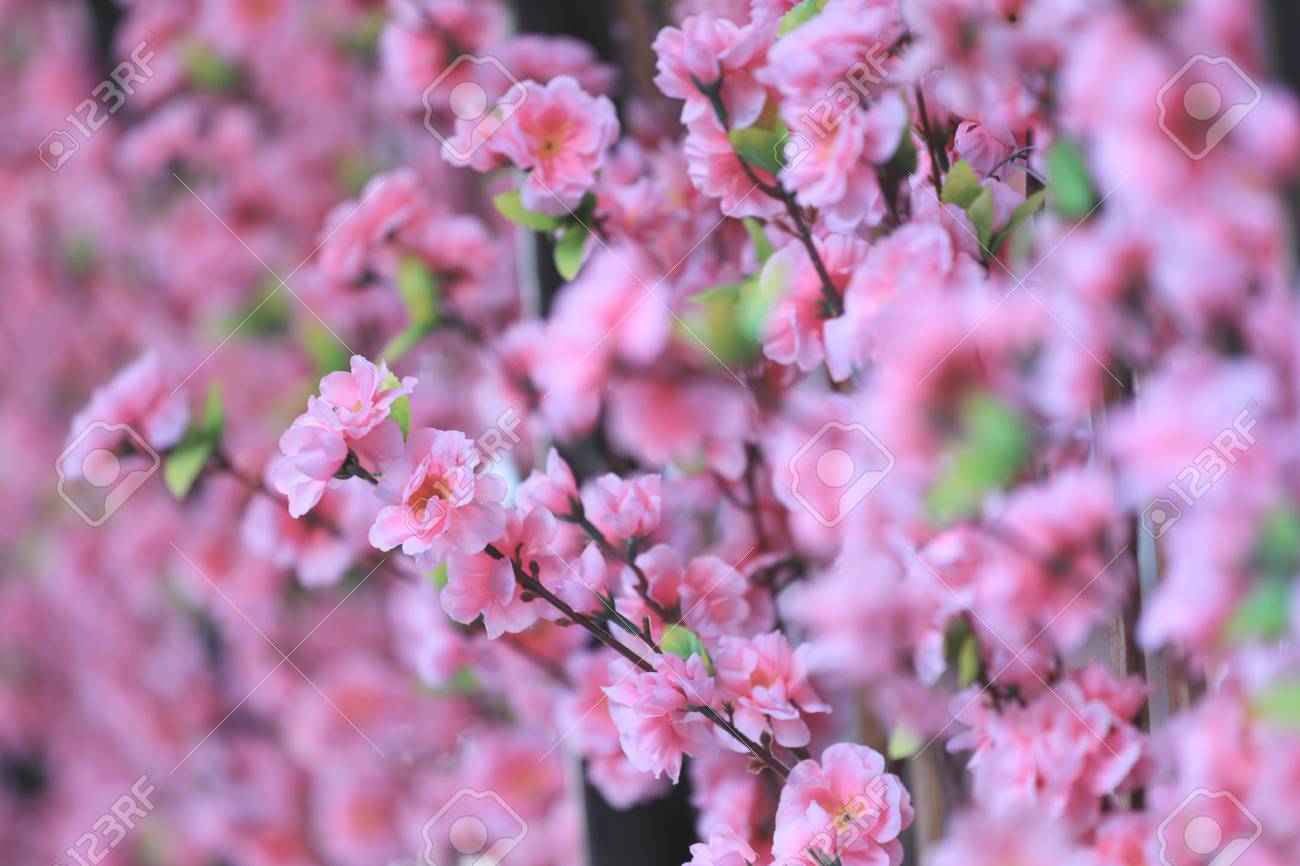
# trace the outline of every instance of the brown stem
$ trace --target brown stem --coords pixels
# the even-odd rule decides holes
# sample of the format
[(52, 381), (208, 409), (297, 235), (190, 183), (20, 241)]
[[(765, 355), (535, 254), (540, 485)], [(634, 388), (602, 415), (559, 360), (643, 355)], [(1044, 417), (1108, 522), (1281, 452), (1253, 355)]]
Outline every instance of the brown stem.
[(578, 612), (544, 586), (541, 582), (525, 572), (516, 560), (508, 557), (493, 545), (489, 544), (484, 550), (492, 559), (509, 560), (517, 580), (526, 591), (545, 600), (563, 613), (568, 620), (583, 627), (604, 644), (614, 650), (643, 671), (652, 673), (653, 667), (588, 616)]
[(769, 549), (769, 540), (765, 532), (761, 516), (761, 505), (759, 501), (755, 476), (758, 465), (762, 460), (761, 453), (755, 443), (746, 443), (745, 447), (746, 459), (744, 478), (749, 503), (748, 507), (755, 532), (755, 537), (761, 550)]
[(631, 544), (621, 551), (585, 516), (585, 510), (580, 500), (569, 497), (570, 513), (559, 518), (579, 526), (598, 546), (607, 555), (626, 564), (633, 572), (636, 579), (636, 591), (645, 603), (666, 623), (680, 618), (680, 613), (675, 609), (669, 610), (649, 595), (650, 587), (648, 577), (636, 561), (635, 548)]
[(942, 148), (937, 148), (929, 118), (921, 85), (917, 84), (915, 90), (918, 110), (923, 136), (930, 159), (932, 179), (937, 194), (942, 194), (942, 185), (939, 174), (940, 168), (946, 173), (949, 167), (946, 156)]
[[(509, 561), (517, 581), (529, 593), (545, 600), (562, 613), (570, 621), (584, 628), (601, 642), (617, 652), (643, 672), (653, 672), (655, 667), (624, 645), (589, 616), (577, 611), (545, 587), (537, 577), (528, 573), (515, 558), (506, 556), (499, 548), (489, 544), (484, 551), (493, 559)], [(692, 710), (697, 711), (733, 736), (763, 763), (784, 777), (789, 775), (789, 769), (766, 748), (748, 738), (709, 706), (691, 706)]]
[(736, 159), (749, 180), (765, 194), (782, 202), (795, 226), (795, 235), (799, 238), (808, 254), (820, 279), (826, 318), (835, 318), (843, 314), (843, 302), (815, 245), (810, 228), (804, 218), (793, 195), (779, 184), (769, 184), (761, 180), (755, 173), (752, 168), (740, 155), (736, 153)]

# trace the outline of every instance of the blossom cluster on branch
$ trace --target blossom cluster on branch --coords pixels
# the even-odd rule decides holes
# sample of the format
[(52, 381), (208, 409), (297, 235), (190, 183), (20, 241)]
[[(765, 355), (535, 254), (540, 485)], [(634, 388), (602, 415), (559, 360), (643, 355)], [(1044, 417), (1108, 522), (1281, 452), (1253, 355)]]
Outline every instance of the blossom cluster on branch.
[[(1300, 486), (1295, 227), (1284, 191), (1300, 168), (1300, 102), (1270, 77), (1263, 10), (1251, 0), (686, 0), (625, 21), (623, 69), (571, 38), (518, 33), (498, 0), (139, 0), (123, 5), (106, 80), (97, 86), (90, 17), (79, 6), (11, 0), (0, 12), (14, 45), (0, 76), (19, 97), (0, 167), (9, 202), (0, 240), (13, 288), (3, 318), (19, 406), (0, 417), (8, 464), (0, 550), (16, 567), (0, 584), (0, 847), (61, 864), (371, 864), (404, 858), (543, 866), (582, 859), (582, 785), (624, 810), (689, 779), (697, 821), (689, 866), (1030, 866), (1285, 866), (1300, 860), (1295, 780), (1300, 769)], [(142, 773), (160, 789), (128, 827), (120, 797)], [(467, 839), (457, 816), (475, 817), (483, 839)]]

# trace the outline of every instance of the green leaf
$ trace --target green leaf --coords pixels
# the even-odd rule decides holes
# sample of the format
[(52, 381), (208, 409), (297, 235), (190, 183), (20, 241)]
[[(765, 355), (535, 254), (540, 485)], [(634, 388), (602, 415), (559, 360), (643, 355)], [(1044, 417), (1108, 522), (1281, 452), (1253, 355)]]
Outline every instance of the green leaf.
[(774, 252), (774, 247), (766, 235), (761, 224), (755, 219), (751, 217), (745, 217), (742, 222), (754, 247), (756, 256), (760, 265), (765, 264)]
[(980, 658), (978, 641), (973, 634), (968, 634), (959, 648), (957, 658), (957, 670), (959, 686), (965, 687), (974, 682), (980, 669)]
[(424, 576), (435, 588), (441, 589), (447, 585), (448, 581), (448, 567), (446, 563), (441, 563), (431, 570), (426, 572)]
[(221, 92), (233, 90), (241, 84), (243, 76), (239, 67), (229, 62), (222, 57), (211, 47), (201, 42), (191, 41), (182, 48), (181, 58), (188, 82), (197, 88)]
[(471, 696), (480, 692), (482, 688), (481, 684), (470, 666), (465, 665), (458, 668), (455, 673), (441, 684), (427, 689), (428, 694), (445, 697), (454, 696)]
[(570, 281), (575, 278), (583, 263), (590, 234), (588, 230), (583, 224), (575, 222), (569, 226), (556, 243), (554, 249), (554, 261), (558, 272), (564, 280)]
[(1097, 201), (1097, 195), (1088, 174), (1082, 149), (1075, 141), (1065, 138), (1057, 140), (1048, 152), (1046, 158), (1054, 207), (1061, 215), (1071, 218), (1082, 218), (1092, 211)]
[(163, 474), (167, 487), (178, 501), (184, 499), (197, 480), (203, 468), (213, 451), (213, 443), (207, 438), (186, 438), (165, 456)]
[(63, 263), (70, 273), (76, 276), (87, 276), (94, 266), (98, 257), (97, 247), (93, 236), (83, 232), (76, 232), (67, 242), (63, 252)]
[(1230, 642), (1236, 643), (1249, 639), (1272, 640), (1285, 635), (1289, 628), (1289, 617), (1291, 588), (1289, 580), (1275, 577), (1266, 579), (1256, 584), (1239, 605), (1225, 626), (1225, 635)]
[(954, 670), (960, 687), (968, 686), (976, 679), (980, 666), (979, 642), (965, 619), (959, 619), (950, 623), (945, 634), (944, 647), (945, 662), (948, 668)]
[(221, 436), (224, 417), (219, 383), (213, 382), (208, 391), (202, 417), (191, 422), (181, 441), (165, 455), (163, 470), (164, 481), (172, 494), (179, 500), (184, 499), (199, 477), (208, 460), (215, 452)]
[(881, 167), (880, 171), (886, 178), (904, 178), (915, 173), (918, 166), (918, 149), (911, 133), (910, 123), (903, 129), (898, 146), (891, 158)]
[(290, 311), (287, 301), (288, 293), (281, 293), (279, 280), (268, 276), (258, 284), (254, 297), (258, 299), (249, 307), (234, 313), (232, 317), (222, 323), (221, 327), (227, 334), (237, 329), (244, 333), (260, 336), (278, 336), (287, 332), (291, 321)]
[(717, 287), (695, 295), (683, 313), (684, 319), (676, 325), (683, 344), (696, 347), (703, 343), (700, 354), (711, 358), (714, 354), (725, 363), (740, 362), (751, 357), (756, 348), (744, 337), (736, 314), (740, 297), (746, 283), (737, 283)]
[(390, 363), (394, 363), (437, 326), (439, 319), (439, 286), (437, 277), (422, 260), (415, 256), (402, 256), (398, 266), (397, 291), (408, 311), (409, 323), (406, 329), (394, 337), (380, 353), (382, 358)]
[(301, 332), (301, 340), (304, 349), (315, 364), (318, 374), (322, 376), (331, 372), (348, 369), (350, 358), (348, 351), (324, 326), (314, 321), (304, 326)]
[(888, 742), (886, 752), (888, 758), (892, 760), (899, 760), (910, 757), (915, 754), (922, 747), (923, 743), (917, 732), (906, 726), (900, 724), (891, 732)]
[(950, 168), (944, 182), (941, 198), (942, 204), (954, 204), (965, 210), (971, 206), (983, 190), (978, 178), (968, 162), (964, 160), (960, 160)]
[(1252, 570), (1259, 574), (1280, 579), (1289, 579), (1300, 570), (1300, 513), (1289, 503), (1269, 511), (1255, 538), (1250, 561)]
[(357, 25), (343, 34), (339, 40), (340, 47), (346, 51), (364, 59), (373, 58), (377, 53), (378, 43), (388, 17), (384, 10), (380, 9), (363, 16)]
[(991, 238), (995, 214), (994, 204), (991, 190), (986, 188), (981, 190), (975, 199), (967, 209), (967, 214), (976, 232), (977, 237), (986, 256), (992, 251), (987, 247)]
[(737, 154), (747, 163), (774, 174), (782, 168), (784, 160), (778, 149), (781, 142), (789, 131), (779, 122), (775, 129), (766, 129), (756, 126), (731, 130), (728, 136)]
[(1276, 723), (1280, 726), (1300, 732), (1300, 680), (1285, 680), (1274, 684), (1255, 696), (1252, 705), (1255, 714), (1260, 718)]
[(997, 253), (1002, 247), (1015, 233), (1020, 226), (1043, 207), (1046, 199), (1046, 190), (1040, 190), (1025, 199), (1013, 212), (1006, 226), (993, 237), (989, 247), (992, 252)]
[(710, 675), (714, 674), (713, 663), (704, 645), (698, 636), (680, 624), (672, 624), (664, 631), (659, 641), (660, 648), (665, 652), (687, 659), (694, 655), (698, 655)]
[(594, 193), (587, 192), (582, 198), (574, 215), (578, 221), (585, 225), (591, 226), (598, 202), (598, 200)]
[(520, 190), (513, 190), (493, 196), (493, 202), (499, 212), (505, 217), (511, 221), (537, 231), (553, 231), (564, 225), (561, 219), (549, 215), (528, 210), (522, 203)]
[(438, 322), (439, 285), (437, 277), (421, 259), (412, 255), (404, 255), (398, 264), (397, 283), (398, 293), (405, 305), (412, 324), (431, 327)]
[[(393, 402), (390, 407), (390, 417), (397, 422), (404, 438), (409, 436), (411, 421), (411, 414), (409, 396), (403, 395)], [(400, 386), (400, 380), (390, 371), (380, 384), (385, 388), (392, 388)]]
[(961, 409), (961, 423), (962, 433), (950, 452), (946, 467), (929, 492), (927, 499), (932, 516), (941, 523), (968, 516), (977, 510), (980, 502), (987, 491), (1005, 484), (1020, 463), (1029, 446), (1029, 432), (1018, 412), (988, 394), (975, 394), (966, 400)]
[(778, 37), (786, 34), (798, 28), (818, 15), (822, 10), (825, 0), (804, 0), (792, 8), (782, 18), (777, 33)]
[(220, 384), (217, 380), (210, 385), (206, 398), (205, 404), (202, 429), (205, 434), (215, 441), (220, 437), (224, 421), (224, 411), (221, 397)]

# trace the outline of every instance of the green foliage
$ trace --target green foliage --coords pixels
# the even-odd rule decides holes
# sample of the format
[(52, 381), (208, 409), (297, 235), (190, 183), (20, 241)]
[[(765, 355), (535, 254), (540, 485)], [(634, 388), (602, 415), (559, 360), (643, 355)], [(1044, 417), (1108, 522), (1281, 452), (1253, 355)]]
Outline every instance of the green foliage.
[(1265, 518), (1257, 534), (1251, 554), (1251, 567), (1257, 574), (1280, 579), (1289, 579), (1300, 571), (1300, 512), (1288, 503), (1272, 510)]
[(181, 59), (188, 83), (199, 89), (221, 92), (231, 91), (242, 85), (243, 75), (239, 67), (220, 56), (210, 45), (197, 41), (191, 41), (182, 46)]
[(968, 398), (961, 407), (961, 434), (950, 452), (946, 467), (928, 494), (928, 502), (932, 516), (943, 524), (973, 514), (987, 491), (1005, 485), (1029, 449), (1029, 434), (1026, 424), (1016, 411), (991, 395), (977, 394)]
[(1252, 705), (1255, 715), (1260, 718), (1292, 731), (1300, 732), (1300, 680), (1291, 679), (1277, 682), (1255, 696)]
[(224, 413), (218, 384), (214, 382), (209, 390), (201, 418), (191, 423), (181, 441), (165, 454), (163, 470), (164, 480), (170, 492), (179, 500), (186, 498), (210, 457), (215, 453), (220, 440), (224, 419)]
[(747, 232), (754, 247), (757, 259), (760, 265), (765, 264), (774, 252), (774, 247), (766, 235), (759, 221), (751, 217), (747, 217), (742, 220), (743, 225)]
[(1097, 203), (1097, 195), (1088, 174), (1082, 149), (1078, 143), (1065, 137), (1056, 141), (1047, 154), (1047, 166), (1050, 178), (1050, 187), (1053, 206), (1058, 213), (1069, 218), (1082, 218), (1091, 212)]
[(944, 180), (941, 196), (942, 204), (953, 204), (965, 210), (971, 207), (983, 190), (980, 182), (974, 171), (966, 160), (960, 160), (952, 166)]
[(741, 129), (733, 129), (727, 134), (737, 154), (747, 163), (774, 174), (778, 173), (784, 164), (784, 158), (777, 148), (788, 132), (784, 125), (778, 122), (774, 128), (764, 128), (756, 125)]
[(704, 645), (698, 636), (680, 624), (672, 624), (664, 631), (659, 641), (660, 648), (665, 652), (688, 660), (694, 655), (698, 655), (703, 663), (707, 672), (711, 675), (715, 673), (712, 661)]
[(825, 4), (825, 0), (803, 0), (792, 8), (783, 16), (779, 25), (777, 35), (782, 36), (798, 28), (820, 14)]
[[(409, 396), (403, 395), (393, 402), (390, 407), (390, 417), (398, 424), (404, 438), (409, 436), (411, 421), (411, 414)], [(381, 383), (386, 389), (400, 386), (400, 380), (390, 371)]]
[(554, 246), (554, 261), (558, 272), (564, 280), (570, 281), (575, 278), (584, 260), (590, 236), (587, 226), (576, 221), (568, 226)]
[(325, 327), (314, 319), (302, 328), (300, 338), (304, 349), (315, 365), (318, 374), (322, 376), (330, 372), (348, 369), (350, 358), (347, 348)]
[(958, 684), (964, 688), (976, 680), (980, 667), (980, 656), (978, 640), (965, 620), (957, 620), (946, 629), (944, 646), (945, 660), (948, 667), (956, 672)]
[(395, 362), (439, 324), (439, 297), (440, 289), (437, 277), (422, 260), (412, 255), (404, 255), (398, 264), (397, 290), (408, 312), (408, 325), (406, 329), (394, 337), (382, 351), (380, 356), (390, 363)]
[(1011, 239), (1022, 224), (1042, 208), (1046, 200), (1046, 190), (1039, 190), (1031, 195), (1014, 210), (1006, 226), (993, 236), (989, 246), (990, 250), (996, 253)]
[(493, 196), (493, 202), (498, 211), (509, 220), (516, 223), (537, 231), (553, 231), (563, 226), (563, 222), (560, 218), (529, 210), (522, 205), (521, 194), (519, 190), (513, 190)]
[(1248, 639), (1272, 640), (1285, 635), (1289, 627), (1289, 606), (1291, 591), (1290, 580), (1271, 576), (1258, 582), (1244, 598), (1226, 624), (1225, 635), (1230, 642), (1235, 643)]
[(894, 728), (890, 735), (886, 749), (886, 756), (892, 760), (899, 760), (911, 757), (919, 751), (923, 744), (921, 739), (917, 732), (905, 725), (900, 724)]
[(788, 276), (782, 260), (770, 260), (770, 245), (763, 236), (761, 245), (756, 239), (756, 251), (764, 266), (760, 272), (740, 282), (717, 287), (693, 296), (694, 306), (687, 312), (687, 324), (692, 335), (700, 340), (725, 363), (746, 361), (754, 357), (760, 349), (762, 326), (769, 311), (784, 292)]
[(982, 250), (988, 255), (993, 252), (988, 246), (991, 239), (995, 215), (995, 209), (991, 190), (984, 187), (967, 209), (967, 215), (971, 222)]

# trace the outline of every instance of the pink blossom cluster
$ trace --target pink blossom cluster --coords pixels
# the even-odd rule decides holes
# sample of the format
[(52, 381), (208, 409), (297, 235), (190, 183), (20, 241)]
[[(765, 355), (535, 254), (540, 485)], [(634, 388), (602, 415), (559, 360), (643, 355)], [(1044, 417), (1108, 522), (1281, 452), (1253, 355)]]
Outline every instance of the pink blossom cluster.
[[(368, 866), (407, 859), (445, 864), (467, 853), (458, 816), (477, 818), (495, 864), (581, 862), (595, 797), (623, 811), (690, 784), (689, 866), (1208, 866), (1300, 863), (1300, 589), (1300, 370), (1294, 220), (1286, 193), (1300, 178), (1300, 103), (1272, 72), (1264, 5), (1247, 0), (685, 0), (622, 12), (612, 61), (574, 38), (515, 32), (510, 5), (496, 0), (133, 0), (109, 26), (76, 3), (0, 2), (9, 135), (0, 147), (0, 257), (9, 264), (1, 353), (19, 371), (0, 421), (6, 490), (0, 544), (0, 846), (19, 863)], [(141, 775), (159, 788), (147, 812), (116, 807)], [(133, 82), (95, 53), (106, 26)]]

